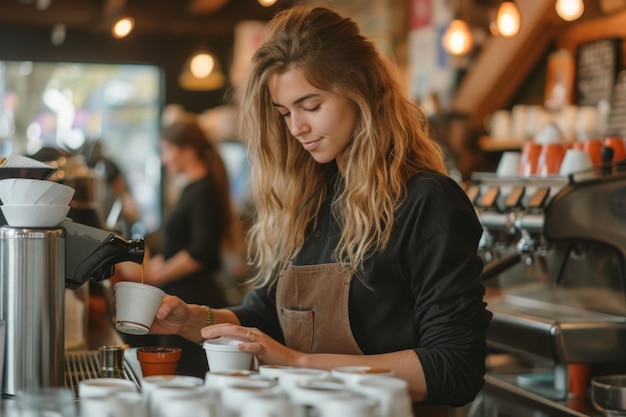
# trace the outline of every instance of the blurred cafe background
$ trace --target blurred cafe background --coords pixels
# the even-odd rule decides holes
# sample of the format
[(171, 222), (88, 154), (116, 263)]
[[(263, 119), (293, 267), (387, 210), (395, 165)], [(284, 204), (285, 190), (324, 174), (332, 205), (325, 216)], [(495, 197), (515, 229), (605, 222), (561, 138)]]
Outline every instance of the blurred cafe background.
[[(180, 182), (166, 176), (160, 161), (159, 134), (161, 127), (191, 113), (197, 116), (209, 139), (217, 143), (229, 174), (233, 201), (244, 232), (254, 209), (248, 199), (246, 141), (237, 130), (238, 101), (250, 57), (260, 43), (265, 25), (276, 11), (300, 3), (327, 6), (355, 19), (362, 29), (397, 66), (408, 95), (419, 104), (431, 122), (433, 136), (443, 146), (450, 175), (461, 184), (475, 208), (484, 229), (478, 252), (485, 262), (486, 301), (494, 315), (488, 337), (490, 351), (485, 389), (472, 404), (453, 411), (457, 416), (599, 416), (608, 413), (626, 413), (626, 377), (601, 385), (596, 378), (626, 373), (626, 0), (48, 0), (0, 0), (0, 156), (18, 153), (58, 167), (52, 179), (72, 185), (77, 191), (71, 207), (93, 215), (83, 221), (115, 232), (127, 239), (145, 238), (147, 247), (158, 252), (160, 226), (180, 191)], [(246, 292), (239, 284), (246, 271), (229, 264), (226, 282), (234, 303)], [(111, 312), (106, 290), (89, 307), (89, 319)], [(91, 325), (79, 349), (98, 349)], [(601, 403), (608, 398), (621, 398), (621, 404)]]

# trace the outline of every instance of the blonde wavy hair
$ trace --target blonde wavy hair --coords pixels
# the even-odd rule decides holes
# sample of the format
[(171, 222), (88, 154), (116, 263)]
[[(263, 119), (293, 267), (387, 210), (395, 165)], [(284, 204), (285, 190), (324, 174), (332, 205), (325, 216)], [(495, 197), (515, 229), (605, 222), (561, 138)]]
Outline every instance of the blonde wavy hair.
[(333, 257), (357, 273), (367, 258), (387, 245), (394, 221), (394, 213), (405, 197), (407, 180), (424, 168), (446, 173), (440, 146), (430, 137), (430, 127), (422, 111), (407, 98), (391, 66), (377, 51), (373, 43), (362, 36), (356, 23), (326, 8), (297, 6), (279, 12), (269, 23), (265, 41), (254, 55), (241, 109), (241, 125), (247, 139), (251, 164), (251, 190), (257, 211), (257, 218), (249, 232), (249, 256), (256, 273), (252, 281), (258, 286), (275, 283), (279, 269), (298, 253), (325, 197), (333, 192), (330, 177), (335, 171), (334, 164), (318, 164), (291, 134), (284, 120), (273, 106), (267, 83), (273, 75), (298, 67), (312, 86), (344, 95), (353, 102), (358, 113), (354, 135), (345, 152), (345, 169), (342, 173), (343, 186), (332, 205), (333, 214), (342, 226), (342, 233)]

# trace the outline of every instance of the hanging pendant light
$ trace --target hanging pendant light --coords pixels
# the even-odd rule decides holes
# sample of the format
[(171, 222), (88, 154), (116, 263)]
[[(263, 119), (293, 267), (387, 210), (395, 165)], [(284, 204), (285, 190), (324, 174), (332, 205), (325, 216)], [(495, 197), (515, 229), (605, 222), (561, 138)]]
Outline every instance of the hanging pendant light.
[(120, 39), (126, 37), (131, 33), (134, 28), (134, 19), (130, 17), (123, 17), (115, 22), (112, 28), (112, 34), (116, 39)]
[(473, 36), (469, 27), (466, 22), (460, 19), (453, 19), (442, 36), (442, 44), (444, 49), (450, 54), (459, 56), (467, 54), (472, 50), (474, 43)]
[(584, 11), (584, 5), (583, 0), (557, 0), (555, 4), (555, 8), (557, 13), (560, 17), (566, 21), (573, 21), (581, 17)]
[(504, 37), (513, 37), (519, 32), (521, 25), (521, 17), (519, 9), (513, 1), (503, 1), (499, 7), (496, 16), (496, 25), (499, 34)]
[(179, 77), (179, 84), (183, 89), (198, 91), (206, 91), (219, 89), (225, 85), (225, 78), (218, 61), (216, 57), (209, 52), (201, 50), (189, 57), (183, 68)]

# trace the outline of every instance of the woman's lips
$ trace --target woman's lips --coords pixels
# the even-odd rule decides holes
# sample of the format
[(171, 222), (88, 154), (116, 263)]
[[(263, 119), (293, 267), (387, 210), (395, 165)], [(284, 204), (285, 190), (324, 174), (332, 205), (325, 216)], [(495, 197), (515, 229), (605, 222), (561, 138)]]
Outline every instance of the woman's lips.
[(318, 139), (318, 140), (302, 143), (303, 148), (308, 151), (311, 151), (315, 149), (319, 144), (321, 140), (322, 139)]

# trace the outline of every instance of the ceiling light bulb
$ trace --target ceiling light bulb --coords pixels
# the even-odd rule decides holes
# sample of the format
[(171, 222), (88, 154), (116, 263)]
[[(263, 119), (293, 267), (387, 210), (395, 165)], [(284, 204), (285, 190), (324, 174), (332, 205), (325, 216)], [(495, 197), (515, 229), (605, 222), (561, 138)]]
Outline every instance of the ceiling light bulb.
[(442, 43), (445, 50), (451, 54), (456, 55), (464, 55), (471, 51), (474, 43), (472, 34), (467, 23), (460, 19), (454, 19), (449, 25), (442, 37)]
[(120, 39), (126, 37), (133, 30), (134, 26), (134, 21), (131, 17), (127, 17), (119, 20), (113, 25), (112, 33), (115, 38)]
[(277, 0), (258, 0), (258, 3), (265, 7), (269, 7), (275, 4)]
[(584, 11), (584, 5), (583, 0), (557, 0), (555, 6), (556, 11), (559, 16), (563, 19), (567, 21), (573, 21), (581, 17)]
[(213, 70), (215, 63), (213, 56), (207, 53), (198, 53), (191, 59), (190, 64), (190, 70), (193, 75), (197, 78), (204, 78), (208, 76)]
[(515, 3), (511, 1), (505, 1), (499, 6), (496, 19), (497, 29), (501, 36), (506, 37), (513, 37), (519, 32), (521, 24), (521, 18), (519, 10)]

